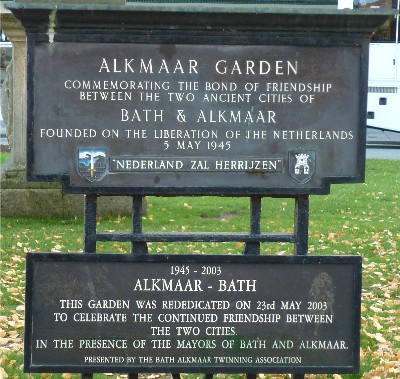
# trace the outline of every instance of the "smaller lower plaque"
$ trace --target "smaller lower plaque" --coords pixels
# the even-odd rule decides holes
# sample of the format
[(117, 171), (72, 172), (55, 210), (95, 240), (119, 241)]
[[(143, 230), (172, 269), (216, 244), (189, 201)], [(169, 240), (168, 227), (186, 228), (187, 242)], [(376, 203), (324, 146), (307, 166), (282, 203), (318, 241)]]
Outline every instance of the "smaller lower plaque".
[(78, 254), (29, 253), (27, 257), (27, 303), (25, 353), (25, 372), (186, 372), (225, 373), (241, 372), (254, 373), (356, 373), (359, 368), (361, 283), (361, 258), (356, 256), (231, 256)]

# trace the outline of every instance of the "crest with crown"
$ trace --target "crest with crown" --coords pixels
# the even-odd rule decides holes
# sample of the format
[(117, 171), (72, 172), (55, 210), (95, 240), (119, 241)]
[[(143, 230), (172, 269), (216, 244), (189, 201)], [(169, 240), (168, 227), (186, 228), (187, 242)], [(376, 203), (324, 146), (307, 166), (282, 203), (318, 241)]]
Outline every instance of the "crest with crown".
[(297, 150), (289, 151), (289, 172), (293, 179), (302, 184), (307, 183), (315, 173), (316, 156), (315, 151), (307, 150), (301, 150)]
[(309, 154), (303, 153), (299, 153), (301, 154), (296, 154), (295, 156), (297, 160), (295, 167), (295, 174), (300, 174), (301, 170), (302, 167), (303, 169), (304, 174), (309, 174), (309, 166), (308, 162)]

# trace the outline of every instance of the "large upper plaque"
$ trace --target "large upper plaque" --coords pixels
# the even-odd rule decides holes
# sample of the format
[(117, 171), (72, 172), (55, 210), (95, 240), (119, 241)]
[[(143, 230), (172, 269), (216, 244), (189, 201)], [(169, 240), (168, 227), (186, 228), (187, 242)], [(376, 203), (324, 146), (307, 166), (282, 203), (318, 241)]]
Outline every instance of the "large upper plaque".
[(207, 45), (182, 44), (92, 43), (38, 43), (34, 55), (34, 120), (31, 143), (33, 155), (29, 173), (36, 179), (68, 177), (67, 187), (78, 189), (103, 188), (106, 192), (118, 189), (136, 191), (146, 188), (151, 193), (164, 193), (171, 190), (177, 193), (223, 193), (227, 191), (264, 193), (289, 192), (297, 193), (326, 192), (332, 179), (342, 182), (360, 180), (359, 167), (364, 139), (359, 134), (360, 78), (361, 47), (339, 46)]
[(392, 14), (385, 11), (276, 7), (258, 4), (166, 4), (136, 3), (132, 6), (58, 5), (13, 4), (9, 6), (25, 28), (28, 39), (28, 131), (28, 181), (62, 181), (65, 192), (80, 193), (143, 195), (288, 195), (329, 193), (331, 183), (363, 182), (365, 171), (365, 137), (369, 36)]

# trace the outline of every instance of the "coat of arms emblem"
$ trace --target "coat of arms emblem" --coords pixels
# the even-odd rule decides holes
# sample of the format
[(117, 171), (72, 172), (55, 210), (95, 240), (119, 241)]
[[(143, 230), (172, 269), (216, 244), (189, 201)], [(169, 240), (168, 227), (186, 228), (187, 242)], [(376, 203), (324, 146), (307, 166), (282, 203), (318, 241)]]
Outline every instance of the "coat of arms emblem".
[(99, 181), (105, 176), (107, 168), (107, 161), (106, 150), (102, 149), (79, 149), (78, 158), (78, 172), (82, 177), (90, 182)]
[(315, 151), (296, 150), (294, 151), (289, 151), (289, 172), (293, 179), (294, 179), (300, 183), (303, 184), (307, 183), (312, 177), (315, 172), (316, 160), (316, 156)]

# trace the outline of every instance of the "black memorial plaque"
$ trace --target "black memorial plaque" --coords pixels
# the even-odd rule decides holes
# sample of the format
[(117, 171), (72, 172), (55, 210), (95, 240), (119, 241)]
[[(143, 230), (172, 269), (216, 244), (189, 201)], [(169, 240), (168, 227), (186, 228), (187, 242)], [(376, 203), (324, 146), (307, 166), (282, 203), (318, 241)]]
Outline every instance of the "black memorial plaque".
[(199, 372), (302, 373), (357, 372), (359, 365), (359, 342), (361, 287), (361, 258), (354, 256), (339, 257), (251, 256), (158, 256), (58, 254), (28, 254), (27, 277), (27, 305), (25, 351), (25, 368), (27, 372)]
[(34, 90), (28, 134), (28, 177), (32, 180), (63, 181), (66, 192), (84, 192), (154, 194), (285, 194), (328, 193), (330, 183), (362, 182), (364, 176), (365, 132), (361, 114), (365, 113), (363, 46), (359, 45), (315, 45), (306, 40), (290, 46), (273, 44), (261, 45), (254, 39), (254, 44), (197, 44), (50, 42), (34, 41), (31, 45), (30, 87)]

